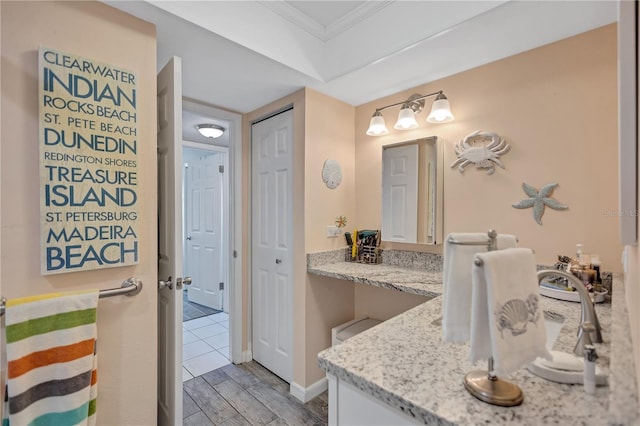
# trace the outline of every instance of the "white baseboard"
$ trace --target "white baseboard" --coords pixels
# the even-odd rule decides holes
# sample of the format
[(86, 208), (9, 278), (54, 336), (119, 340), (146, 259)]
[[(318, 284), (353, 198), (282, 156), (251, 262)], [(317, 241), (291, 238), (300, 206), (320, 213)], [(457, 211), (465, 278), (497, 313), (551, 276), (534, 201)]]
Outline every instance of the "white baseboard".
[(304, 403), (309, 401), (328, 389), (328, 385), (327, 378), (325, 377), (310, 385), (309, 387), (305, 388), (295, 382), (291, 382), (290, 387), (290, 393), (297, 399)]
[(233, 359), (234, 364), (246, 363), (244, 362), (249, 362), (253, 359), (252, 352), (253, 351), (248, 350), (240, 353), (240, 355), (239, 359)]

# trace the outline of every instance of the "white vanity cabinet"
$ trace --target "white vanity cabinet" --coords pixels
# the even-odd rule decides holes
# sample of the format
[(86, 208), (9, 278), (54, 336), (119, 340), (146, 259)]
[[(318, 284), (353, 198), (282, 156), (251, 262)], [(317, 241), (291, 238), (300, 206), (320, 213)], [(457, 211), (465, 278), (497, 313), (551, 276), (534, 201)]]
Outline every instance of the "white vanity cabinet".
[(414, 419), (398, 410), (384, 404), (377, 399), (365, 393), (354, 386), (342, 380), (331, 374), (327, 374), (329, 398), (329, 413), (328, 422), (330, 426), (366, 425), (371, 426), (385, 426), (392, 425), (396, 426), (421, 424)]

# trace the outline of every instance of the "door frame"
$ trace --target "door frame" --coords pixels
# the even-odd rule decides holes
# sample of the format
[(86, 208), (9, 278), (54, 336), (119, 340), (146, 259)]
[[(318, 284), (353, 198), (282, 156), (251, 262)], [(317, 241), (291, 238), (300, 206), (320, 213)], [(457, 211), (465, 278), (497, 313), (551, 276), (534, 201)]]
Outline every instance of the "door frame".
[[(229, 202), (230, 210), (229, 221), (228, 256), (229, 262), (228, 266), (229, 276), (229, 322), (231, 353), (231, 361), (236, 364), (248, 361), (247, 356), (242, 350), (242, 335), (243, 325), (245, 320), (242, 307), (242, 273), (243, 269), (242, 216), (243, 209), (242, 199), (242, 115), (183, 98), (183, 109), (211, 117), (225, 120), (230, 123), (229, 155)], [(200, 150), (204, 146), (212, 146), (206, 144), (192, 142), (188, 145), (196, 144)], [(182, 147), (186, 146), (184, 141)]]

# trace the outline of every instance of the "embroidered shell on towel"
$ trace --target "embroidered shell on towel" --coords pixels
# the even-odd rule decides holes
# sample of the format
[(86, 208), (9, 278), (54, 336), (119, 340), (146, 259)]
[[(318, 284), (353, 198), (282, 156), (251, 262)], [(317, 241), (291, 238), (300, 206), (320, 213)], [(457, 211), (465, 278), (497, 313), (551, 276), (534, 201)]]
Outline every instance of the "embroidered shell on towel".
[(508, 301), (503, 305), (498, 303), (495, 311), (497, 327), (503, 337), (503, 329), (510, 329), (512, 336), (520, 335), (526, 332), (528, 322), (536, 323), (539, 317), (538, 306), (538, 295), (530, 294), (526, 301), (519, 299), (512, 299)]

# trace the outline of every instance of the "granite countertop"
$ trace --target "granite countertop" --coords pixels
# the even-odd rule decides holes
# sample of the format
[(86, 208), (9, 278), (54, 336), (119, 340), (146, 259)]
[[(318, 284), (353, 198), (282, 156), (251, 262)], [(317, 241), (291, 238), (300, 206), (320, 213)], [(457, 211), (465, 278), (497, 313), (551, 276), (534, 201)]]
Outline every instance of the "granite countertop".
[[(463, 380), (466, 373), (475, 369), (486, 369), (486, 363), (471, 364), (468, 360), (469, 346), (441, 342), (441, 299), (437, 298), (422, 304), (358, 335), (339, 345), (323, 351), (317, 356), (322, 369), (425, 424), (455, 425), (504, 424), (538, 425), (543, 424), (569, 424), (602, 425), (606, 424), (637, 425), (640, 420), (638, 416), (638, 395), (636, 385), (622, 281), (618, 277), (613, 298), (614, 315), (610, 304), (598, 304), (596, 308), (602, 327), (605, 343), (597, 345), (599, 367), (609, 374), (609, 386), (597, 388), (595, 395), (587, 395), (581, 385), (566, 385), (547, 381), (532, 374), (524, 368), (506, 378), (520, 386), (525, 396), (523, 404), (517, 407), (498, 407), (478, 401), (464, 389)], [(366, 265), (338, 262), (333, 264), (310, 266), (309, 272), (403, 291), (405, 287), (413, 293), (434, 296), (441, 293), (441, 272), (418, 271), (386, 265)], [(575, 344), (580, 315), (580, 304), (541, 297), (544, 311), (562, 315), (565, 319), (562, 329), (553, 349), (571, 353)], [(398, 272), (407, 273), (403, 279)]]
[(438, 296), (442, 293), (442, 273), (423, 269), (410, 268), (384, 264), (366, 264), (342, 261), (340, 262), (311, 266), (307, 270), (312, 274), (350, 281), (425, 296), (432, 298)]

